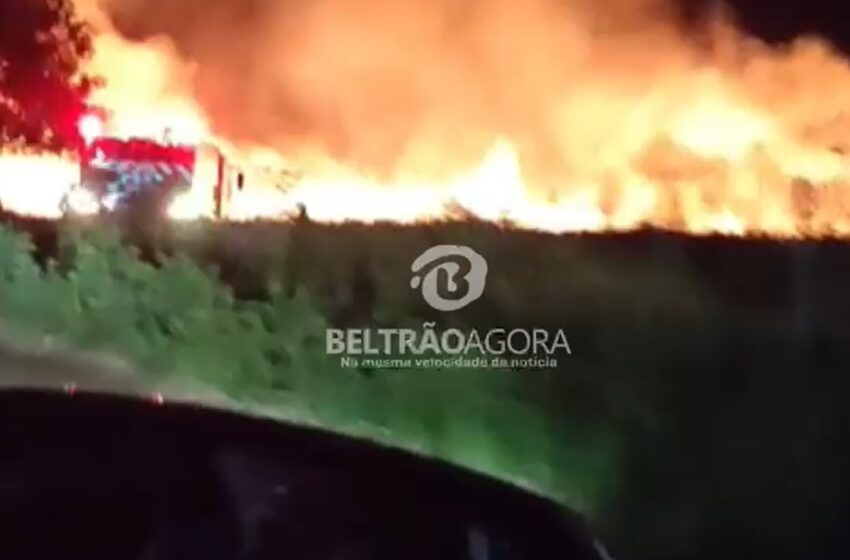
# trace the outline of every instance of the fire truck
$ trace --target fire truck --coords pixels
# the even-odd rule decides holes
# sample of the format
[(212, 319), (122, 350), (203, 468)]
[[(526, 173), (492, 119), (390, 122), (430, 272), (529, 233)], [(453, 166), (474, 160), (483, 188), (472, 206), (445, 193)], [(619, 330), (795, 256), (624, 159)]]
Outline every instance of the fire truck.
[(80, 172), (78, 180), (61, 199), (60, 210), (67, 215), (95, 215), (125, 213), (147, 216), (166, 216), (179, 219), (206, 218), (227, 219), (234, 194), (245, 188), (245, 170), (228, 159), (222, 151), (211, 143), (191, 144), (177, 144), (169, 141), (167, 131), (161, 141), (142, 138), (120, 138), (102, 134), (103, 123), (98, 115), (86, 115), (80, 121), (80, 133), (84, 140), (79, 150)]

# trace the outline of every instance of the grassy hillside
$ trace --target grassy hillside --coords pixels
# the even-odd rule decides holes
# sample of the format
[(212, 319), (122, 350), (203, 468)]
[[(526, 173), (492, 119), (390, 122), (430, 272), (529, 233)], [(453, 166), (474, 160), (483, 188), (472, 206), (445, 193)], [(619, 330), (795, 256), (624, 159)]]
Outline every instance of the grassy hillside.
[[(624, 557), (651, 558), (712, 557), (732, 553), (775, 558), (814, 557), (846, 544), (840, 522), (847, 501), (848, 381), (848, 298), (843, 296), (850, 277), (850, 248), (842, 243), (798, 244), (720, 239), (689, 239), (655, 232), (614, 236), (559, 236), (513, 231), (471, 222), (414, 227), (298, 224), (184, 224), (128, 233), (125, 239), (71, 228), (59, 236), (53, 223), (18, 221), (14, 224), (31, 232), (34, 246), (7, 228), (0, 237), (0, 313), (20, 331), (50, 333), (76, 347), (108, 351), (128, 359), (155, 387), (194, 386), (262, 411), (413, 448), (533, 486), (589, 514)], [(324, 354), (325, 326), (421, 325), (425, 320), (462, 328), (563, 328), (574, 352), (555, 369), (539, 371), (349, 370)], [(489, 261), (486, 295), (468, 308), (452, 314), (435, 314), (409, 286), (410, 263), (425, 247), (445, 242), (471, 245)]]

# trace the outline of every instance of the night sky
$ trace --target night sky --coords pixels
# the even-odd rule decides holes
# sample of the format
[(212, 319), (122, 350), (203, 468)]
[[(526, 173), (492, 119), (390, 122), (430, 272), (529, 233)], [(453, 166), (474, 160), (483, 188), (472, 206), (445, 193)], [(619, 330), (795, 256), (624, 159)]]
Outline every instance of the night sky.
[[(740, 18), (739, 22), (749, 31), (770, 42), (785, 42), (801, 34), (816, 33), (827, 38), (846, 53), (850, 54), (850, 3), (846, 0), (731, 0), (725, 3), (732, 6), (736, 15)], [(679, 0), (683, 3), (709, 5), (709, 1), (697, 0)]]

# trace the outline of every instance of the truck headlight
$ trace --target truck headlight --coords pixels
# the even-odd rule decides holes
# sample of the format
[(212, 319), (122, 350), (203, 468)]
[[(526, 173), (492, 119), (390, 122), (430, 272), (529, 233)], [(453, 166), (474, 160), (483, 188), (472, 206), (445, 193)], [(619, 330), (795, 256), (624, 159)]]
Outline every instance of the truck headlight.
[(112, 211), (116, 209), (120, 196), (118, 193), (109, 193), (102, 198), (101, 203), (104, 208), (109, 211)]
[(69, 191), (67, 197), (68, 208), (72, 213), (84, 215), (90, 215), (97, 214), (100, 209), (100, 203), (97, 196), (92, 192), (85, 188), (74, 188)]

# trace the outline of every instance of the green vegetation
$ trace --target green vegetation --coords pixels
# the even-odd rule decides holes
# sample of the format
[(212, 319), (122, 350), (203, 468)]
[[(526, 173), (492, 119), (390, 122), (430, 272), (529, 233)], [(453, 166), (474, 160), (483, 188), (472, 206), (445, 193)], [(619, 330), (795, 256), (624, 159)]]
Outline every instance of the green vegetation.
[[(636, 558), (680, 558), (736, 548), (755, 557), (811, 557), (811, 546), (841, 536), (840, 513), (848, 487), (840, 443), (847, 435), (846, 341), (832, 325), (845, 300), (831, 299), (843, 269), (834, 267), (813, 290), (818, 332), (802, 338), (793, 313), (788, 255), (794, 247), (746, 246), (734, 272), (719, 270), (711, 283), (695, 270), (686, 250), (664, 238), (647, 244), (514, 232), (481, 223), (451, 223), (417, 227), (257, 223), (237, 225), (183, 224), (121, 237), (115, 232), (66, 228), (55, 248), (42, 237), (37, 251), (24, 235), (0, 229), (0, 314), (20, 332), (50, 334), (76, 347), (112, 353), (129, 360), (152, 385), (164, 389), (189, 388), (195, 395), (222, 396), (226, 405), (322, 426), (438, 456), (536, 488), (592, 516), (610, 542)], [(424, 370), (369, 370), (344, 368), (324, 351), (325, 326), (417, 326), (435, 320), (440, 328), (562, 328), (568, 333), (573, 355), (546, 371)], [(447, 242), (472, 245), (491, 265), (484, 297), (459, 313), (437, 314), (409, 286), (409, 264), (425, 247)], [(758, 281), (756, 293), (768, 302), (755, 311), (735, 303), (744, 270), (772, 270), (771, 282)], [(723, 248), (705, 241), (707, 257)]]
[[(5, 228), (0, 231), (0, 314), (25, 332), (48, 335), (75, 348), (108, 352), (129, 360), (158, 387), (178, 386), (217, 391), (249, 409), (354, 434), (438, 456), (551, 492), (562, 493), (577, 505), (591, 506), (598, 499), (610, 462), (594, 442), (579, 442), (575, 448), (561, 449), (554, 443), (521, 378), (513, 372), (477, 370), (439, 371), (361, 371), (340, 367), (339, 359), (325, 353), (325, 328), (329, 324), (303, 288), (286, 289), (273, 283), (264, 300), (234, 299), (230, 289), (183, 256), (162, 257), (154, 264), (140, 260), (136, 251), (125, 248), (116, 232), (93, 230), (68, 230), (63, 236), (58, 256), (42, 268), (32, 257), (33, 247), (26, 236)], [(550, 465), (569, 464), (568, 472), (556, 473)]]

